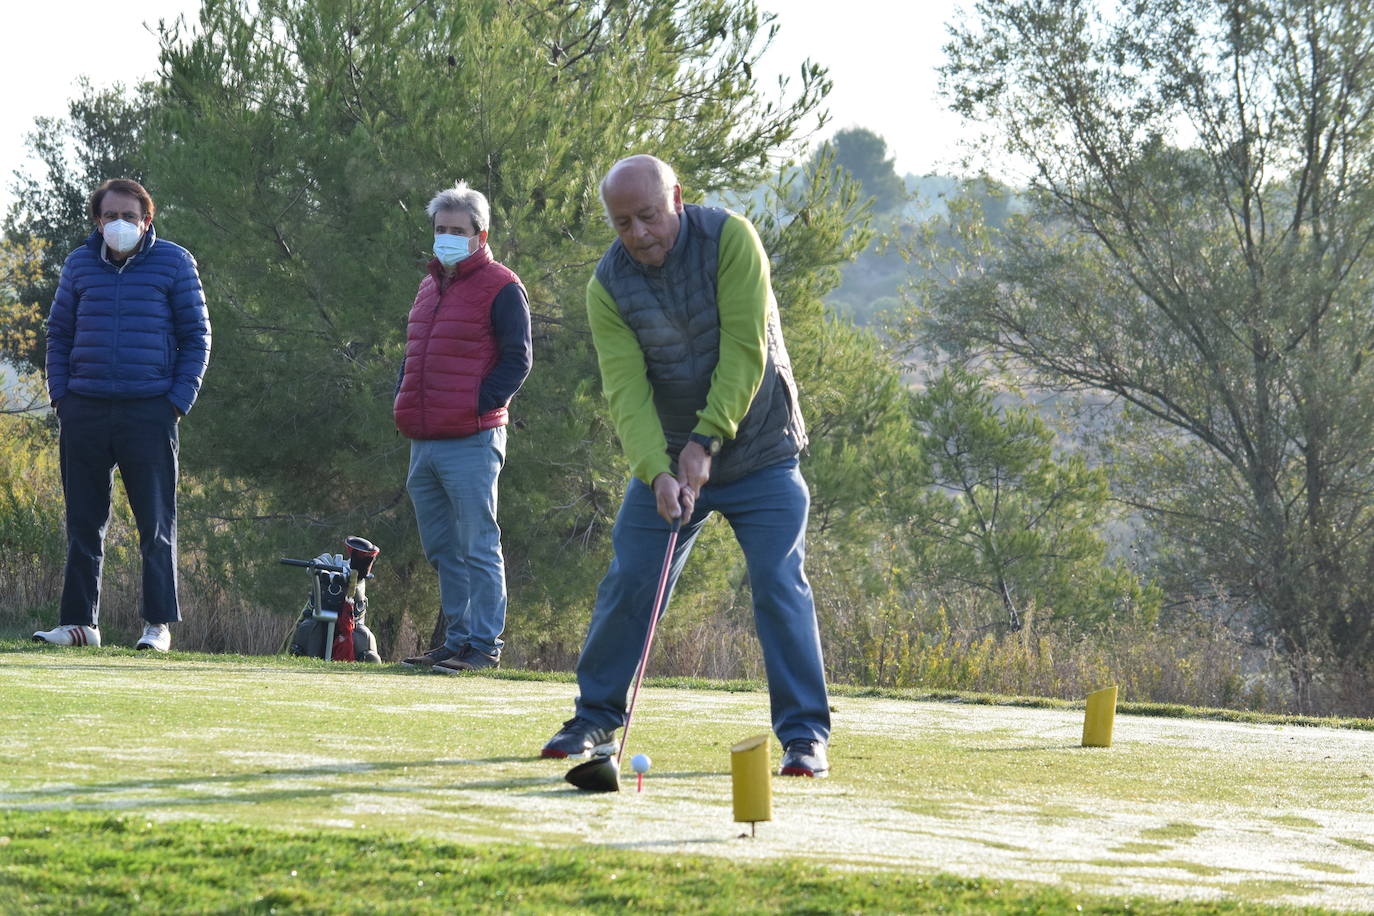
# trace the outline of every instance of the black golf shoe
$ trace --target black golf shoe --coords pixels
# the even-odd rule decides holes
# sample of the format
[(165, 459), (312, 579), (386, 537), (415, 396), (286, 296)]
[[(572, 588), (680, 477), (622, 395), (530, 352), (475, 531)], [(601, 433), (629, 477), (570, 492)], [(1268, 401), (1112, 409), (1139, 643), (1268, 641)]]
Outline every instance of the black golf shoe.
[(541, 751), (541, 758), (580, 758), (590, 756), (607, 756), (614, 755), (618, 749), (614, 728), (601, 728), (580, 717), (574, 717), (564, 723), (562, 729), (545, 744)]
[(818, 740), (799, 738), (787, 742), (778, 775), (787, 776), (824, 777), (828, 776), (829, 766), (827, 756), (826, 744)]
[(478, 670), (490, 668), (500, 668), (500, 656), (499, 652), (489, 654), (465, 645), (457, 655), (433, 665), (432, 670), (437, 673), (451, 674), (466, 671)]
[(430, 668), (439, 663), (454, 657), (460, 653), (452, 650), (441, 644), (421, 655), (404, 658), (400, 663), (405, 666), (419, 668)]

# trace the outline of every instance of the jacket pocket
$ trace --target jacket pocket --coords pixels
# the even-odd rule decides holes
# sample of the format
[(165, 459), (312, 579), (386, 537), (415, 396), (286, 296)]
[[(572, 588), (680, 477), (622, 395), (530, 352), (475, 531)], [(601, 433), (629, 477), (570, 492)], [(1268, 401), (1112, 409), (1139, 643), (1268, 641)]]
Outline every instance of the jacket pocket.
[(789, 420), (789, 426), (796, 434), (798, 447), (804, 448), (808, 442), (805, 424), (800, 408), (798, 390), (789, 365), (784, 363), (775, 365), (778, 381), (785, 397)]

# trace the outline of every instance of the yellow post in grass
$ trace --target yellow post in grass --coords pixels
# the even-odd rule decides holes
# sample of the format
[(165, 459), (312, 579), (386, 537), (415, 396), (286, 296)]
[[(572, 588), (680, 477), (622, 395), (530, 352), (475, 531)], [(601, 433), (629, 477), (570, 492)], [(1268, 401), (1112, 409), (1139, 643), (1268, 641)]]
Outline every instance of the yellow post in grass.
[(1118, 689), (1116, 685), (1090, 693), (1087, 698), (1082, 740), (1082, 747), (1111, 747), (1112, 736)]
[(751, 822), (751, 833), (757, 821), (771, 821), (771, 788), (770, 735), (765, 733), (745, 740), (733, 746), (731, 750), (731, 767), (734, 820), (738, 822)]

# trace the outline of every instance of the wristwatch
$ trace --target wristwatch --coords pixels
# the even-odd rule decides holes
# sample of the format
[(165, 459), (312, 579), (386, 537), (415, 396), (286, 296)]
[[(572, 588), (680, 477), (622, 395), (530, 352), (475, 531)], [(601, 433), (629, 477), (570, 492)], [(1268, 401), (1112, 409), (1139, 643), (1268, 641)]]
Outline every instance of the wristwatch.
[(710, 457), (715, 457), (719, 452), (722, 446), (722, 441), (720, 437), (708, 436), (702, 433), (692, 432), (688, 437), (690, 442), (694, 442), (702, 447)]

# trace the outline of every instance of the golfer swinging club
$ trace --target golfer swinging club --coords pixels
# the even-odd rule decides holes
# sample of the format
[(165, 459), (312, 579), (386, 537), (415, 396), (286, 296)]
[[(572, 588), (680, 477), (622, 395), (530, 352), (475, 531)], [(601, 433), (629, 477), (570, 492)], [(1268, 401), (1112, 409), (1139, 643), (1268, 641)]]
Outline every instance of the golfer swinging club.
[(627, 694), (650, 621), (660, 560), (666, 551), (670, 520), (685, 516), (667, 584), (670, 591), (710, 513), (719, 511), (730, 523), (746, 559), (770, 692), (773, 730), (783, 746), (782, 775), (826, 776), (830, 721), (821, 650), (811, 590), (802, 567), (809, 492), (797, 466), (806, 438), (771, 285), (769, 260), (750, 221), (724, 209), (685, 204), (673, 169), (652, 155), (635, 155), (615, 163), (599, 188), (607, 216), (618, 237), (598, 263), (586, 295), (590, 324), (611, 415), (633, 471), (613, 532), (614, 560), (601, 583), (577, 671), (579, 690), (574, 717), (543, 747), (542, 756), (561, 758), (616, 752), (615, 730), (624, 724)]

